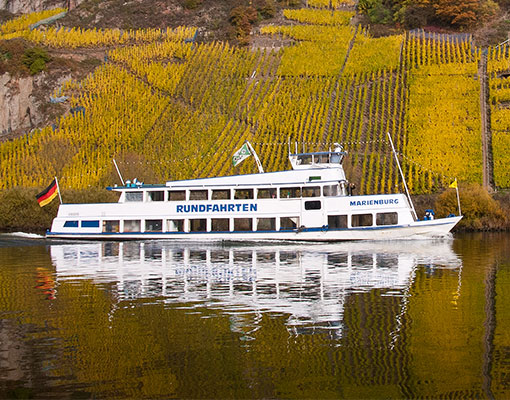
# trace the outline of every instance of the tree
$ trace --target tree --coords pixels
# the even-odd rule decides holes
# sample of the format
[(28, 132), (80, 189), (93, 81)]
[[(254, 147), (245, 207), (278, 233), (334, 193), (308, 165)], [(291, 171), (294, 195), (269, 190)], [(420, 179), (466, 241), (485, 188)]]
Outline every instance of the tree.
[(436, 18), (434, 9), (432, 6), (431, 0), (405, 0), (396, 5), (395, 8), (394, 20), (404, 25), (406, 28), (411, 29), (422, 27), (431, 24), (433, 24)]
[(436, 0), (436, 4), (433, 5), (437, 16), (446, 24), (462, 27), (466, 27), (472, 25), (476, 22), (477, 15), (479, 11), (480, 5), (479, 0), (466, 0), (462, 1), (454, 0)]
[(497, 4), (492, 0), (465, 0), (461, 1), (455, 0), (436, 0), (434, 6), (436, 14), (444, 23), (462, 28), (464, 28), (476, 25), (479, 20), (493, 15), (498, 9)]

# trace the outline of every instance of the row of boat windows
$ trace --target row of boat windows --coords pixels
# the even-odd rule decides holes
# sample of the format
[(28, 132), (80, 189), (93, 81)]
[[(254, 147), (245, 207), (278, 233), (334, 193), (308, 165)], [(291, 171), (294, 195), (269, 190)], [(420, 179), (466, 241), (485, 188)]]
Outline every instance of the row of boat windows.
[(339, 185), (326, 185), (328, 186), (294, 187), (270, 188), (265, 188), (255, 189), (251, 188), (235, 189), (219, 189), (179, 190), (161, 190), (147, 191), (146, 199), (144, 199), (144, 191), (127, 191), (125, 194), (125, 202), (160, 201), (158, 202), (167, 201), (224, 200), (239, 199), (260, 199), (283, 198), (320, 197), (322, 188), (322, 195), (328, 197), (340, 195)]
[[(102, 233), (134, 232), (144, 232), (219, 232), (242, 231), (261, 231), (292, 230), (300, 227), (300, 216), (287, 216), (289, 217), (255, 218), (221, 218), (171, 219), (131, 220), (103, 220), (102, 225)], [(364, 227), (373, 226), (374, 220), (374, 214), (352, 214), (350, 218), (350, 227), (348, 223), (349, 215), (328, 215), (328, 229), (345, 229), (351, 227)], [(398, 214), (393, 212), (375, 214), (375, 222), (377, 226), (398, 224)], [(82, 228), (100, 228), (100, 220), (84, 221), (80, 222)], [(64, 222), (64, 228), (79, 228), (79, 221), (72, 221)]]
[(321, 154), (303, 154), (297, 156), (297, 164), (308, 165), (319, 163), (326, 164), (332, 163), (336, 164), (340, 163), (343, 157), (341, 153), (325, 153)]

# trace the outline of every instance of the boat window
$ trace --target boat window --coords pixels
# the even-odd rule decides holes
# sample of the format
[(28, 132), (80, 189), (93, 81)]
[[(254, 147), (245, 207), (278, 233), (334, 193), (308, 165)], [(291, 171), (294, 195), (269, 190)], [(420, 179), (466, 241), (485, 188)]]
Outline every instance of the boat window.
[(207, 223), (206, 225), (207, 220), (205, 219), (191, 219), (189, 220), (190, 228), (190, 232), (205, 232)]
[(269, 188), (265, 189), (258, 189), (257, 192), (257, 198), (260, 199), (276, 198), (277, 194), (276, 188)]
[(257, 231), (274, 231), (276, 228), (276, 218), (257, 218)]
[(164, 201), (164, 191), (149, 191), (149, 200), (152, 201)]
[(170, 232), (184, 232), (184, 220), (182, 219), (176, 219), (172, 220), (168, 220), (167, 223), (167, 231)]
[(280, 230), (287, 230), (296, 229), (299, 225), (299, 217), (295, 216), (297, 217), (281, 217), (280, 220)]
[(250, 218), (235, 218), (234, 221), (234, 231), (252, 231), (252, 219)]
[(321, 201), (319, 200), (315, 200), (313, 201), (305, 201), (305, 210), (320, 210), (321, 208)]
[(329, 154), (323, 154), (319, 155), (316, 155), (315, 158), (316, 158), (315, 162), (318, 163), (325, 163), (325, 164), (329, 163)]
[(339, 194), (338, 185), (326, 185), (328, 186), (324, 186), (323, 190), (324, 194), (324, 196), (331, 197), (340, 195)]
[(342, 158), (340, 153), (333, 153), (331, 154), (330, 163), (334, 163), (339, 164), (341, 162), (341, 158)]
[(312, 164), (312, 155), (300, 155), (297, 157), (298, 161), (297, 164), (300, 165), (298, 164), (304, 165), (308, 165)]
[(300, 198), (301, 196), (301, 188), (299, 187), (286, 187), (280, 189), (280, 198)]
[(398, 224), (398, 213), (396, 212), (389, 212), (385, 213), (377, 213), (376, 216), (376, 225), (394, 225)]
[(353, 227), (372, 226), (373, 222), (373, 215), (371, 214), (353, 214), (351, 217), (351, 226)]
[(168, 200), (171, 201), (182, 201), (186, 200), (186, 192), (183, 190), (179, 190), (177, 191), (169, 191), (168, 194)]
[(208, 191), (206, 190), (190, 190), (190, 196), (189, 200), (208, 200)]
[(108, 233), (115, 233), (119, 232), (119, 228), (120, 224), (119, 225), (119, 220), (107, 220), (103, 221), (103, 232)]
[(162, 230), (162, 221), (161, 219), (157, 219), (155, 220), (146, 220), (145, 223), (145, 231), (148, 232), (161, 232)]
[(347, 222), (347, 215), (329, 215), (328, 218), (328, 225), (330, 229), (343, 229), (348, 227)]
[(78, 228), (78, 222), (77, 220), (75, 221), (65, 221), (64, 226), (66, 228)]
[(252, 199), (254, 198), (253, 193), (253, 189), (235, 189), (235, 192), (234, 199)]
[(320, 187), (318, 186), (314, 187), (303, 187), (302, 190), (302, 197), (320, 197)]
[(229, 199), (231, 198), (231, 194), (229, 189), (221, 189), (217, 190), (212, 190), (212, 200), (222, 200)]
[(126, 192), (125, 195), (125, 201), (128, 202), (142, 202), (143, 200), (143, 193), (142, 191), (138, 191), (136, 192)]
[(99, 220), (90, 220), (86, 221), (81, 221), (81, 227), (84, 228), (99, 228)]
[(227, 218), (214, 218), (212, 219), (211, 220), (211, 231), (217, 232), (220, 231), (228, 232), (230, 229), (229, 219)]
[(124, 223), (124, 227), (123, 231), (126, 232), (140, 232), (141, 230), (141, 221), (139, 220), (125, 220)]

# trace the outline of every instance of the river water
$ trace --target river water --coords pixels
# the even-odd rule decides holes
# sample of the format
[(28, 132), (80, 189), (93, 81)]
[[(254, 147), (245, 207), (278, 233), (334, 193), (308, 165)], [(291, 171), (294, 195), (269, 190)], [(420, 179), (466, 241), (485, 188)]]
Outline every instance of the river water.
[(420, 398), (510, 398), (510, 236), (506, 234), (459, 235), (447, 240), (325, 244), (213, 245), (160, 242), (56, 242), (20, 236), (0, 235), (0, 398)]

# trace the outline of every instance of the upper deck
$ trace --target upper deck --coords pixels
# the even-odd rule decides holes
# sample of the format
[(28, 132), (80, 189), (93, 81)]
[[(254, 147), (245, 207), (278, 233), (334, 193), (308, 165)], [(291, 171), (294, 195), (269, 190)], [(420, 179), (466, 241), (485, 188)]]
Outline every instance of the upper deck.
[(172, 181), (168, 181), (163, 185), (145, 185), (139, 182), (135, 184), (129, 183), (125, 186), (118, 186), (109, 189), (119, 191), (132, 190), (133, 188), (142, 189), (152, 189), (159, 186), (169, 188), (199, 188), (276, 186), (294, 184), (305, 185), (311, 183), (316, 184), (319, 182), (335, 182), (346, 181), (345, 173), (342, 166), (342, 162), (346, 153), (342, 151), (340, 146), (337, 146), (334, 151), (322, 152), (299, 153), (289, 154), (289, 160), (293, 170), (273, 172), (239, 175)]

